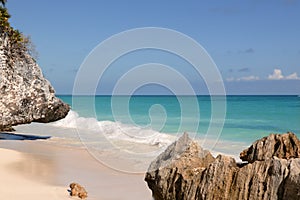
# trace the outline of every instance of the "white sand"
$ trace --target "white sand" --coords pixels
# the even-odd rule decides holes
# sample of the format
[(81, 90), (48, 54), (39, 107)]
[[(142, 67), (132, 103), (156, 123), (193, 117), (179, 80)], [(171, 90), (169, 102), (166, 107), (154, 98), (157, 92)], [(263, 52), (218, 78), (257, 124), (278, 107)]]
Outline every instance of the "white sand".
[(90, 156), (87, 151), (83, 149), (58, 146), (54, 146), (48, 142), (39, 140), (33, 141), (20, 141), (2, 140), (0, 143), (0, 148), (7, 148), (5, 149), (0, 149), (0, 178), (0, 199), (8, 199), (13, 200), (18, 199), (26, 200), (45, 199), (49, 199), (53, 200), (58, 199), (79, 199), (69, 197), (67, 192), (68, 186), (71, 182), (77, 182), (84, 186), (88, 192), (88, 199), (115, 200), (141, 200), (152, 200), (151, 193), (144, 180), (144, 174), (126, 174), (107, 168)]
[(0, 153), (1, 157), (0, 162), (0, 178), (1, 176), (0, 185), (0, 198), (3, 199), (12, 199), (10, 200), (19, 199), (29, 200), (40, 199), (49, 200), (58, 199), (60, 200), (69, 199), (68, 193), (65, 187), (54, 186), (44, 183), (33, 180), (20, 173), (18, 173), (14, 167), (17, 164), (26, 163), (30, 163), (30, 160), (25, 160), (24, 154), (12, 150), (4, 149), (0, 149)]

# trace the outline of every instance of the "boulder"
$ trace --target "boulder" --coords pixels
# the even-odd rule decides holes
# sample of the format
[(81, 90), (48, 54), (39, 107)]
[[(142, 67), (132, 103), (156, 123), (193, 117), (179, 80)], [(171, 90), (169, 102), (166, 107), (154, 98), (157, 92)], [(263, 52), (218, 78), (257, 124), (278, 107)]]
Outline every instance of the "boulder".
[(83, 199), (87, 198), (87, 192), (84, 187), (79, 184), (74, 182), (75, 183), (71, 183), (69, 186), (71, 190), (70, 191), (70, 196), (77, 196), (81, 199)]
[(44, 78), (41, 70), (37, 63), (29, 54), (25, 48), (21, 46), (10, 38), (11, 36), (0, 29), (0, 112), (0, 131), (7, 130), (12, 130), (11, 126), (33, 122), (50, 122), (64, 118), (70, 109), (70, 107), (55, 96), (55, 92), (49, 81)]
[[(300, 199), (300, 159), (295, 156), (291, 157), (279, 158), (275, 156), (270, 156), (265, 159), (251, 160), (254, 162), (248, 163), (237, 163), (233, 158), (223, 155), (219, 155), (214, 159), (209, 152), (204, 150), (195, 142), (188, 138), (186, 133), (177, 141), (172, 144), (160, 155), (152, 162), (145, 176), (145, 180), (152, 191), (153, 196), (155, 200), (169, 200), (173, 199), (192, 200), (212, 200), (216, 199), (225, 200), (256, 199), (260, 200), (267, 199)], [(294, 134), (289, 133), (286, 135), (295, 136), (293, 140), (296, 144), (300, 142)], [(291, 152), (287, 155), (296, 155), (296, 152)], [(283, 148), (281, 145), (288, 144), (283, 142), (278, 148)], [(265, 141), (266, 137), (260, 140), (260, 142)], [(275, 137), (270, 134), (270, 138)], [(284, 135), (282, 137), (286, 138), (288, 136)], [(262, 151), (262, 147), (257, 150)]]
[[(153, 195), (154, 199), (193, 199), (197, 192), (196, 187), (193, 186), (201, 176), (201, 172), (207, 168), (207, 166), (215, 160), (211, 154), (207, 151), (203, 150), (197, 143), (189, 138), (187, 133), (184, 133), (183, 136), (173, 143), (161, 154), (151, 163), (145, 178), (145, 180), (148, 184), (149, 188), (153, 191)], [(188, 193), (185, 191), (189, 191)]]
[(255, 161), (261, 161), (273, 158), (275, 156), (279, 158), (286, 159), (295, 158), (299, 158), (300, 154), (300, 142), (297, 137), (294, 133), (288, 132), (289, 133), (281, 134), (271, 134), (268, 136), (254, 142), (251, 146), (240, 153), (240, 157), (243, 161), (247, 161), (251, 163)]

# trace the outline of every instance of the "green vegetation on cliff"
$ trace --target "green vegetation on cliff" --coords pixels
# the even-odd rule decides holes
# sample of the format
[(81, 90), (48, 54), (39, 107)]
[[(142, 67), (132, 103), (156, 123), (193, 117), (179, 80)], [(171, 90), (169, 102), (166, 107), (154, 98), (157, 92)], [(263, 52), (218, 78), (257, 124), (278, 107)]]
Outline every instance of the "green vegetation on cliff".
[(34, 45), (31, 41), (30, 37), (28, 36), (23, 35), (19, 30), (15, 29), (11, 26), (9, 22), (9, 18), (11, 17), (5, 5), (7, 1), (5, 0), (1, 0), (0, 3), (0, 35), (3, 36), (9, 37), (10, 42), (12, 47), (17, 50), (19, 49), (27, 51), (27, 52), (35, 61), (37, 58), (37, 53)]
[(36, 122), (46, 123), (58, 120), (64, 118), (70, 109), (70, 107), (59, 99), (55, 97), (55, 92), (49, 81), (45, 79), (39, 66), (32, 57), (30, 50), (30, 40), (19, 31), (11, 27), (9, 21), (8, 22), (10, 16), (4, 4), (7, 1), (0, 1), (0, 97), (0, 131), (12, 131), (15, 125)]

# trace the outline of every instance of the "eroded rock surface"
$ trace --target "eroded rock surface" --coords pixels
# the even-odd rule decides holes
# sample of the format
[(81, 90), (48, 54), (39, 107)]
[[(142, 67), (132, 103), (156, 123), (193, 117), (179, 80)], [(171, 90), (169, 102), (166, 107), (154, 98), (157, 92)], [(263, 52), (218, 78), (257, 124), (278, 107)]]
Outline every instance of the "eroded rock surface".
[[(184, 134), (179, 140), (168, 147), (166, 151), (159, 156), (151, 164), (145, 177), (145, 180), (152, 191), (153, 196), (155, 200), (172, 200), (176, 199), (197, 200), (207, 200), (222, 199), (226, 200), (255, 199), (270, 199), (274, 200), (278, 199), (300, 199), (300, 160), (296, 152), (288, 151), (283, 158), (275, 157), (279, 154), (274, 153), (279, 151), (272, 151), (273, 153), (268, 153), (266, 157), (262, 157), (258, 159), (254, 156), (251, 163), (237, 164), (233, 158), (219, 154), (217, 158), (213, 158), (209, 152), (205, 151), (195, 142), (188, 138), (187, 134)], [(276, 141), (282, 141), (277, 149), (284, 149), (283, 145), (287, 145), (286, 138), (293, 138), (292, 140), (295, 144), (299, 143), (298, 137), (291, 133), (280, 135), (275, 135)], [(265, 141), (265, 145), (270, 145), (267, 149), (273, 149), (270, 144), (266, 141), (273, 143), (274, 133), (269, 136), (255, 142), (252, 146), (258, 143)], [(257, 151), (262, 151), (263, 146), (257, 149)], [(293, 157), (287, 156), (288, 155), (293, 155)]]
[(149, 168), (145, 178), (147, 182), (149, 187), (153, 192), (153, 197), (156, 199), (193, 199), (197, 192), (197, 188), (193, 186), (201, 176), (201, 172), (206, 169), (209, 164), (215, 160), (212, 155), (208, 151), (204, 151), (197, 143), (193, 141), (189, 138), (187, 133), (186, 133), (172, 144), (160, 155), (152, 162)]
[(0, 130), (10, 130), (13, 125), (35, 122), (51, 122), (65, 117), (69, 111), (70, 107), (59, 99), (55, 97), (55, 91), (49, 82), (44, 78), (40, 68), (31, 56), (27, 52), (25, 49), (12, 42), (8, 34), (4, 33), (0, 30)]
[(246, 149), (240, 153), (240, 157), (243, 161), (247, 161), (251, 163), (258, 160), (262, 161), (268, 159), (273, 158), (273, 156), (284, 159), (297, 158), (300, 156), (300, 142), (297, 137), (294, 133), (288, 132), (289, 133), (281, 134), (271, 134), (267, 137), (265, 137), (255, 142), (247, 149)]

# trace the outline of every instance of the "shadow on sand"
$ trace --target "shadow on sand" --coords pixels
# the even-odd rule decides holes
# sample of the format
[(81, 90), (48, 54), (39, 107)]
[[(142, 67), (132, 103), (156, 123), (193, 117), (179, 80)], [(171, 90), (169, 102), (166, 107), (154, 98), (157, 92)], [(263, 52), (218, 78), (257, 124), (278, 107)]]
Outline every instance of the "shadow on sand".
[(30, 135), (26, 135), (10, 133), (0, 132), (0, 140), (45, 140), (51, 138), (51, 136), (44, 136)]

